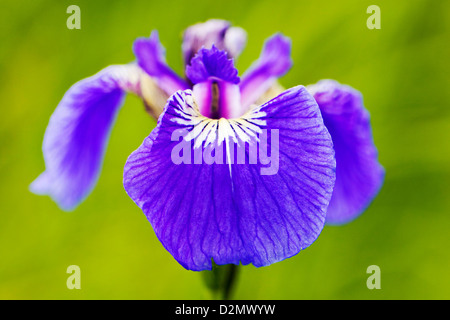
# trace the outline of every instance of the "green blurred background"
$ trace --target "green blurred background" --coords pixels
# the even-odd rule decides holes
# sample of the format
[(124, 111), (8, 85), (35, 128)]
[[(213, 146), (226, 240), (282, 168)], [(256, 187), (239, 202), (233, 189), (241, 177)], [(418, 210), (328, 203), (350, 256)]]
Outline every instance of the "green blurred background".
[[(359, 89), (372, 116), (373, 134), (386, 175), (385, 183), (379, 195), (363, 215), (350, 224), (342, 226), (326, 226), (314, 244), (293, 258), (264, 268), (242, 267), (234, 295), (236, 299), (450, 299), (449, 247), (450, 179), (449, 47), (450, 1), (299, 1), (103, 1), (0, 1), (0, 91), (1, 103), (0, 128), (0, 299), (209, 299), (199, 273), (184, 270), (160, 244), (145, 216), (125, 193), (122, 184), (123, 167), (127, 157), (153, 129), (156, 122), (148, 117), (137, 97), (129, 95), (113, 129), (102, 172), (96, 190), (72, 213), (63, 212), (47, 197), (36, 196), (28, 191), (28, 185), (45, 168), (40, 146), (50, 116), (63, 94), (74, 82), (91, 75), (110, 64), (128, 63), (134, 59), (131, 48), (134, 38), (149, 35), (152, 29), (158, 30), (170, 64), (180, 74), (183, 70), (180, 47), (182, 30), (191, 24), (213, 18), (227, 19), (248, 31), (248, 45), (236, 64), (241, 72), (258, 56), (265, 38), (280, 30), (292, 39), (294, 67), (280, 82), (286, 87), (314, 83), (323, 78), (331, 78)], [(67, 267), (73, 264), (81, 267), (81, 290), (70, 290), (66, 288)], [(73, 3), (81, 7), (81, 30), (68, 30), (66, 8)], [(368, 30), (366, 8), (373, 3), (381, 7), (381, 30)], [(370, 290), (366, 287), (367, 267), (374, 264), (381, 268), (381, 290)]]

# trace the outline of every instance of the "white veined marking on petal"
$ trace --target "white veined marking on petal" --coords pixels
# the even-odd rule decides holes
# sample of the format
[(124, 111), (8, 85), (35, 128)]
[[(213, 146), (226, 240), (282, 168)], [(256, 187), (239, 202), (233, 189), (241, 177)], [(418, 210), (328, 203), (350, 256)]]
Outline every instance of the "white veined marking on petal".
[(260, 107), (254, 106), (245, 114), (238, 118), (228, 119), (223, 118), (217, 119), (211, 119), (201, 115), (198, 106), (193, 97), (191, 89), (183, 92), (177, 92), (173, 98), (177, 106), (174, 110), (178, 116), (170, 119), (175, 123), (186, 126), (192, 126), (192, 130), (183, 138), (187, 141), (195, 140), (194, 149), (205, 148), (209, 145), (215, 142), (217, 147), (225, 143), (226, 155), (229, 166), (230, 177), (232, 177), (231, 165), (233, 160), (230, 153), (230, 139), (237, 145), (240, 139), (244, 143), (249, 142), (254, 138), (258, 143), (259, 139), (258, 135), (262, 132), (261, 127), (266, 125), (266, 121), (262, 118), (267, 115)]

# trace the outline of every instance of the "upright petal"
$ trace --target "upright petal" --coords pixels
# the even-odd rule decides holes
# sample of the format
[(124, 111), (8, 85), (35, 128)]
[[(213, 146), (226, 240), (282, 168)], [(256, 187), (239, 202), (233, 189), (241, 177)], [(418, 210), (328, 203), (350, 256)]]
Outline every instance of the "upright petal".
[(257, 101), (259, 97), (269, 90), (279, 77), (283, 76), (292, 66), (292, 61), (290, 56), (291, 44), (290, 39), (280, 34), (276, 34), (267, 40), (266, 40), (261, 54), (258, 60), (254, 62), (248, 70), (243, 74), (241, 83), (240, 84), (242, 101), (242, 105), (245, 109)]
[(130, 64), (109, 66), (93, 76), (80, 81), (73, 85), (66, 93), (51, 117), (44, 136), (43, 151), (46, 166), (46, 170), (30, 185), (30, 190), (36, 194), (49, 195), (63, 210), (72, 210), (88, 195), (96, 183), (101, 167), (109, 133), (117, 113), (122, 103), (125, 92), (130, 91), (140, 95), (140, 80), (143, 74), (142, 70), (138, 66)]
[(237, 58), (245, 47), (247, 40), (247, 34), (245, 30), (239, 27), (231, 27), (227, 29), (225, 34), (224, 41), (223, 50), (225, 50), (230, 58)]
[(369, 112), (364, 108), (361, 93), (350, 87), (331, 80), (322, 80), (316, 84), (308, 86), (308, 90), (315, 98), (320, 108), (326, 126), (330, 133), (333, 140), (336, 156), (336, 183), (327, 213), (327, 224), (342, 224), (352, 220), (362, 213), (379, 191), (384, 179), (384, 170), (378, 161), (378, 154), (374, 144), (371, 130)]
[(238, 56), (245, 46), (247, 34), (242, 28), (236, 27), (232, 27), (228, 21), (217, 19), (211, 19), (205, 22), (193, 25), (186, 29), (183, 36), (183, 41), (182, 48), (184, 60), (186, 65), (190, 64), (191, 60), (202, 47), (209, 49), (214, 45), (218, 48), (227, 52), (229, 58), (234, 58)]
[(190, 90), (177, 92), (169, 100), (156, 128), (136, 151), (128, 158), (124, 172), (124, 185), (128, 194), (143, 211), (152, 225), (157, 236), (165, 247), (181, 265), (188, 269), (199, 270), (211, 269), (213, 261), (218, 264), (253, 264), (258, 267), (267, 265), (293, 256), (313, 243), (322, 230), (335, 179), (335, 161), (331, 138), (323, 123), (317, 104), (304, 87), (295, 87), (237, 119), (209, 119), (200, 114)]
[(133, 50), (137, 59), (138, 65), (149, 75), (156, 81), (160, 88), (162, 88), (169, 96), (178, 90), (184, 90), (189, 88), (189, 84), (185, 80), (180, 77), (167, 65), (165, 57), (165, 50), (159, 40), (159, 37), (157, 31), (153, 31), (149, 38), (140, 38), (136, 39), (133, 45)]

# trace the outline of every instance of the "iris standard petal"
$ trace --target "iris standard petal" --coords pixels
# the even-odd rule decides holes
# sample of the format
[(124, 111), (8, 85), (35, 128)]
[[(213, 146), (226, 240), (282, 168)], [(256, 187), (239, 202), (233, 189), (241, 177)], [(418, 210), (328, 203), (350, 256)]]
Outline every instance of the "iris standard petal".
[(140, 82), (143, 72), (138, 66), (132, 64), (109, 66), (93, 76), (80, 81), (73, 85), (66, 93), (51, 117), (45, 133), (43, 144), (43, 151), (46, 169), (30, 186), (30, 190), (36, 194), (49, 195), (63, 210), (72, 210), (88, 195), (96, 183), (100, 170), (110, 130), (116, 115), (122, 103), (125, 92), (130, 91), (140, 95)]
[[(126, 163), (124, 173), (124, 186), (128, 194), (146, 215), (160, 241), (179, 263), (189, 270), (211, 270), (212, 260), (217, 264), (253, 264), (258, 267), (267, 265), (293, 256), (313, 243), (322, 230), (335, 179), (335, 161), (331, 138), (323, 123), (317, 104), (304, 87), (299, 86), (288, 90), (276, 98), (236, 119), (209, 119), (200, 114), (190, 90), (177, 92), (170, 98), (156, 127), (139, 148), (131, 154)], [(262, 147), (256, 154), (254, 148), (265, 144), (269, 152), (262, 156)]]
[(223, 50), (225, 50), (230, 58), (237, 58), (245, 47), (247, 40), (247, 34), (245, 30), (239, 27), (229, 27), (225, 33)]
[(140, 38), (136, 39), (133, 45), (133, 50), (139, 66), (156, 81), (159, 87), (165, 91), (169, 96), (178, 90), (184, 90), (189, 88), (189, 84), (185, 80), (180, 77), (167, 65), (165, 57), (165, 50), (159, 40), (159, 37), (157, 31), (153, 31), (149, 38)]
[(211, 19), (203, 23), (199, 23), (191, 26), (186, 29), (183, 35), (183, 39), (182, 48), (185, 65), (190, 64), (191, 60), (198, 51), (202, 48), (211, 48), (213, 44), (221, 50), (223, 50), (227, 52), (229, 58), (234, 58), (238, 56), (245, 47), (247, 35), (243, 29), (238, 27), (232, 27), (228, 21), (217, 19)]
[(245, 109), (257, 101), (259, 97), (263, 95), (275, 83), (277, 79), (286, 73), (292, 67), (292, 61), (290, 56), (291, 44), (290, 39), (280, 34), (275, 34), (275, 35), (266, 40), (261, 54), (258, 60), (254, 62), (246, 72), (242, 75), (240, 84), (242, 105)]
[(326, 222), (330, 224), (342, 224), (352, 220), (362, 213), (376, 195), (381, 187), (384, 179), (384, 170), (378, 161), (378, 153), (373, 141), (369, 113), (364, 107), (361, 93), (348, 86), (340, 84), (333, 80), (322, 80), (316, 84), (308, 86), (308, 90), (315, 98), (320, 108), (326, 126), (330, 133), (333, 140), (336, 156), (336, 182), (331, 201), (328, 209)]

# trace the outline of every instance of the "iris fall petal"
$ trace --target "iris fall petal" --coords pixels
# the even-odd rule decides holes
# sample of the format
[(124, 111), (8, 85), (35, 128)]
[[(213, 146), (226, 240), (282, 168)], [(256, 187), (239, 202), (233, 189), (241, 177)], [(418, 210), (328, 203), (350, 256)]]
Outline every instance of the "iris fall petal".
[(143, 72), (138, 66), (131, 64), (129, 65), (116, 65), (108, 67), (93, 76), (80, 81), (73, 85), (66, 93), (51, 117), (45, 133), (43, 144), (43, 151), (46, 169), (30, 186), (31, 191), (38, 194), (51, 196), (63, 210), (72, 210), (88, 195), (96, 183), (102, 163), (109, 133), (118, 111), (122, 104), (125, 92), (133, 92), (140, 95), (140, 80)]
[[(258, 267), (267, 265), (293, 256), (313, 243), (322, 230), (335, 179), (335, 167), (334, 152), (330, 135), (324, 126), (317, 104), (304, 87), (300, 86), (286, 91), (276, 98), (238, 118), (232, 119), (209, 119), (200, 114), (190, 90), (177, 92), (170, 98), (156, 127), (137, 150), (128, 157), (124, 172), (124, 185), (128, 194), (146, 215), (160, 241), (179, 263), (189, 270), (202, 270), (211, 269), (213, 261), (218, 264), (253, 264)], [(260, 141), (263, 130), (270, 132), (267, 143), (273, 157), (273, 135), (278, 136), (277, 146), (279, 153), (277, 170), (268, 174), (262, 172), (268, 166), (259, 159), (250, 165), (250, 149)], [(222, 150), (224, 160), (207, 163), (205, 155), (203, 163), (195, 162), (198, 152), (205, 152), (211, 146), (215, 147), (214, 157)], [(185, 161), (179, 162), (173, 161), (173, 152), (181, 142), (190, 144), (182, 153)], [(238, 162), (236, 149), (245, 145), (246, 161)], [(178, 140), (172, 137), (179, 131), (189, 132)]]
[(331, 135), (334, 145), (336, 157), (336, 183), (327, 213), (327, 224), (342, 224), (352, 220), (362, 213), (379, 191), (384, 179), (384, 170), (378, 161), (378, 153), (373, 141), (369, 113), (364, 107), (361, 93), (348, 86), (340, 84), (333, 80), (322, 80), (316, 84), (308, 86), (308, 90), (315, 98), (320, 108), (325, 124)]

